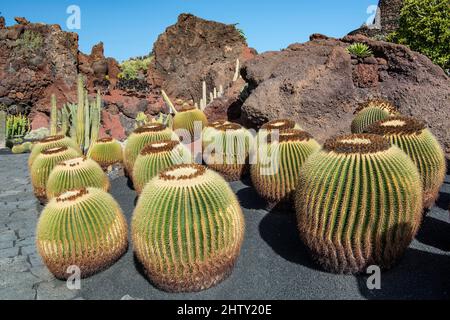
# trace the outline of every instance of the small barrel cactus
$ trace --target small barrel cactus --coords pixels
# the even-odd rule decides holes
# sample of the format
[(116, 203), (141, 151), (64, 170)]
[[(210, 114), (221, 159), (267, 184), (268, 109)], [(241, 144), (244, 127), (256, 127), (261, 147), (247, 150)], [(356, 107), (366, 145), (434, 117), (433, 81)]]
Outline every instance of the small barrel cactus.
[(120, 258), (126, 251), (128, 246), (127, 223), (120, 207), (110, 194), (96, 188), (81, 188), (83, 189), (69, 191), (51, 200), (44, 209), (37, 224), (36, 243), (39, 253), (48, 269), (59, 279), (66, 279), (73, 273), (67, 273), (69, 267), (75, 266), (80, 269), (82, 279), (107, 268)]
[(79, 152), (76, 150), (66, 146), (61, 147), (57, 147), (46, 149), (40, 153), (33, 163), (30, 172), (31, 177), (31, 181), (33, 186), (35, 196), (43, 203), (47, 201), (46, 188), (49, 176), (51, 172), (55, 167), (59, 163), (67, 160), (76, 158), (80, 156)]
[(172, 166), (163, 171), (146, 185), (140, 197), (132, 218), (132, 237), (136, 254), (139, 260), (143, 265), (150, 279), (161, 289), (172, 292), (187, 292), (198, 291), (210, 288), (229, 276), (238, 257), (243, 240), (245, 223), (241, 208), (236, 197), (225, 180), (213, 171), (196, 164)]
[(378, 134), (383, 136), (410, 156), (417, 167), (421, 176), (424, 190), (423, 198), (424, 202), (424, 208), (430, 208), (438, 198), (440, 189), (444, 181), (446, 173), (446, 161), (444, 152), (438, 141), (428, 128), (426, 128), (424, 122), (408, 117), (396, 116), (378, 122), (370, 126), (365, 130), (369, 133)]
[(192, 142), (196, 137), (194, 136), (195, 132), (194, 131), (196, 122), (198, 125), (198, 129), (201, 133), (204, 127), (208, 126), (208, 121), (206, 115), (201, 110), (191, 106), (185, 107), (176, 114), (173, 120), (173, 129), (178, 130), (185, 129), (189, 134)]
[(232, 181), (239, 180), (248, 168), (248, 159), (253, 147), (253, 137), (250, 132), (238, 124), (232, 123), (221, 125), (214, 127), (209, 127), (204, 134), (203, 142), (204, 152), (204, 161), (210, 168), (222, 174), (227, 180)]
[(399, 114), (396, 108), (393, 104), (388, 101), (379, 99), (373, 99), (375, 100), (370, 100), (360, 105), (358, 109), (355, 112), (356, 115), (351, 125), (351, 133), (363, 133), (366, 127), (376, 122), (390, 117)]
[(102, 170), (98, 163), (91, 159), (87, 159), (86, 157), (81, 157), (64, 161), (57, 164), (51, 172), (47, 182), (46, 189), (47, 198), (51, 199), (71, 190), (76, 189), (91, 187), (102, 189), (105, 191), (109, 191), (110, 184), (108, 176)]
[(132, 178), (132, 173), (135, 161), (141, 151), (147, 144), (163, 140), (178, 140), (178, 138), (173, 131), (162, 124), (157, 123), (153, 123), (137, 128), (128, 138), (124, 152), (124, 165), (128, 175)]
[(151, 143), (146, 145), (137, 158), (133, 170), (133, 175), (132, 179), (135, 190), (139, 194), (141, 193), (146, 183), (159, 174), (163, 170), (174, 165), (191, 163), (192, 159), (190, 151), (178, 141), (167, 140)]
[(30, 169), (33, 163), (36, 158), (43, 150), (58, 147), (66, 146), (71, 148), (77, 151), (79, 155), (83, 155), (82, 154), (81, 150), (77, 144), (74, 140), (68, 137), (62, 135), (50, 136), (43, 139), (35, 143), (32, 148), (28, 163)]
[(90, 146), (87, 157), (95, 161), (105, 170), (109, 167), (116, 164), (123, 164), (123, 152), (121, 144), (117, 140), (110, 138), (104, 138), (98, 140)]
[(309, 134), (303, 131), (295, 129), (280, 131), (278, 141), (262, 146), (258, 151), (256, 164), (251, 165), (251, 176), (253, 184), (259, 195), (270, 203), (275, 203), (290, 201), (291, 195), (295, 191), (300, 170), (303, 164), (309, 156), (320, 149), (322, 147)]
[(409, 157), (397, 147), (390, 144), (388, 140), (379, 135), (363, 134), (356, 134), (336, 137), (326, 141), (322, 150), (310, 156), (300, 171), (295, 200), (298, 223), (301, 237), (316, 259), (326, 270), (337, 273), (364, 273), (369, 265), (376, 265), (386, 269), (391, 267), (405, 251), (418, 231), (422, 218), (422, 183), (417, 169)]

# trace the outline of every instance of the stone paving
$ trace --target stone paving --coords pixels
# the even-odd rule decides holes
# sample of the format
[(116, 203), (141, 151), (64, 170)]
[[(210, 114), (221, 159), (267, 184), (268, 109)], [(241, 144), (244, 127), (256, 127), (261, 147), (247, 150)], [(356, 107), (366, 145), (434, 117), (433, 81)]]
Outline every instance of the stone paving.
[(39, 211), (39, 205), (33, 195), (32, 187), (29, 179), (27, 166), (28, 154), (21, 155), (0, 155), (0, 300), (5, 299), (37, 300), (44, 299), (72, 299), (77, 298), (77, 292), (67, 289), (64, 282), (58, 281), (48, 271), (36, 251), (35, 242), (35, 232)]

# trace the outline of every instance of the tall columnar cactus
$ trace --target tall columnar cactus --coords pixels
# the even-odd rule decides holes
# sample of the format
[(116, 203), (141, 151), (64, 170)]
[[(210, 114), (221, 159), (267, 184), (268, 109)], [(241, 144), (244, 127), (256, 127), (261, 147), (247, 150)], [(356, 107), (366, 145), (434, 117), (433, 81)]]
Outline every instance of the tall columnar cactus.
[(229, 123), (213, 127), (211, 127), (204, 131), (203, 135), (204, 159), (205, 163), (212, 169), (222, 174), (227, 180), (232, 181), (239, 180), (248, 168), (248, 158), (253, 146), (253, 137), (250, 132), (238, 124), (233, 123)]
[(135, 161), (141, 151), (147, 144), (158, 141), (165, 140), (178, 140), (178, 138), (172, 130), (161, 124), (157, 123), (151, 123), (151, 124), (138, 128), (128, 137), (127, 143), (125, 147), (124, 154), (124, 165), (128, 175), (132, 178), (132, 173)]
[(396, 107), (393, 104), (386, 100), (374, 99), (375, 100), (370, 100), (360, 105), (358, 109), (355, 112), (356, 115), (351, 125), (351, 133), (363, 133), (366, 127), (376, 122), (390, 117), (399, 114)]
[(66, 146), (71, 148), (77, 151), (80, 156), (82, 153), (77, 143), (73, 140), (69, 138), (62, 135), (55, 136), (50, 136), (43, 139), (34, 144), (31, 150), (31, 153), (29, 157), (28, 164), (30, 169), (34, 161), (41, 152), (47, 149), (58, 147)]
[(388, 140), (378, 135), (362, 134), (356, 134), (336, 137), (326, 141), (322, 150), (310, 156), (300, 171), (295, 203), (300, 234), (306, 245), (310, 248), (315, 259), (328, 271), (339, 273), (354, 273), (365, 272), (368, 265), (376, 265), (386, 269), (391, 267), (407, 248), (414, 237), (420, 225), (422, 216), (422, 183), (416, 167), (407, 155), (397, 147), (390, 144)]
[(2, 110), (0, 110), (0, 149), (3, 148), (5, 148), (6, 144), (6, 112)]
[(101, 167), (94, 160), (83, 157), (76, 158), (64, 161), (57, 164), (50, 174), (47, 183), (46, 190), (47, 198), (51, 199), (71, 190), (90, 187), (97, 188), (107, 191), (109, 190), (110, 184), (108, 176), (104, 173)]
[(196, 137), (193, 135), (195, 134), (194, 130), (196, 129), (195, 125), (198, 124), (197, 128), (201, 131), (205, 127), (209, 124), (206, 115), (201, 110), (197, 109), (192, 106), (189, 106), (184, 108), (176, 114), (173, 120), (173, 129), (176, 130), (185, 129), (189, 134), (192, 142)]
[(78, 94), (77, 117), (76, 122), (76, 138), (77, 142), (80, 147), (84, 146), (85, 138), (85, 92), (83, 79), (82, 75), (78, 75), (78, 86), (77, 90)]
[(305, 161), (315, 152), (320, 150), (321, 146), (307, 133), (303, 131), (295, 129), (288, 129), (280, 132), (278, 139), (261, 147), (258, 151), (256, 164), (251, 165), (251, 178), (254, 186), (259, 195), (270, 203), (290, 202), (292, 193), (296, 190), (299, 173)]
[(159, 174), (163, 170), (174, 165), (183, 164), (187, 164), (192, 162), (192, 156), (189, 150), (182, 144), (178, 141), (168, 140), (164, 140), (148, 144), (142, 150), (136, 160), (133, 170), (133, 175), (132, 179), (135, 190), (139, 194), (141, 193), (146, 183)]
[(230, 274), (239, 254), (244, 234), (244, 218), (237, 198), (223, 178), (213, 171), (199, 165), (192, 164), (171, 167), (163, 171), (146, 185), (140, 197), (132, 219), (132, 237), (136, 254), (151, 280), (163, 290), (174, 292), (185, 292), (205, 290), (215, 285), (226, 278)]
[(378, 122), (370, 126), (366, 130), (367, 132), (381, 135), (388, 139), (391, 143), (397, 146), (409, 155), (418, 168), (422, 180), (424, 191), (423, 199), (425, 208), (430, 208), (438, 198), (440, 189), (444, 181), (446, 173), (446, 161), (444, 152), (438, 141), (428, 128), (426, 128), (424, 122), (408, 117), (396, 116)]
[(73, 159), (79, 157), (80, 153), (74, 149), (66, 146), (61, 147), (56, 147), (44, 150), (37, 157), (33, 163), (30, 170), (31, 180), (33, 187), (35, 196), (39, 199), (42, 203), (47, 201), (47, 197), (46, 190), (48, 179), (52, 170), (54, 169), (57, 164), (66, 160)]
[(108, 138), (99, 139), (91, 145), (87, 154), (87, 157), (95, 161), (105, 170), (109, 167), (113, 165), (119, 164), (123, 164), (123, 152), (121, 144), (117, 140), (108, 137)]
[(36, 236), (36, 244), (39, 253), (48, 269), (59, 279), (65, 279), (73, 273), (67, 273), (70, 266), (76, 266), (80, 268), (82, 279), (109, 267), (126, 252), (128, 246), (127, 231), (127, 223), (120, 207), (113, 197), (102, 190), (94, 188), (82, 188), (84, 189), (70, 191), (52, 199), (44, 209), (38, 222)]
[(56, 96), (53, 94), (51, 97), (51, 110), (50, 129), (50, 133), (51, 135), (55, 135), (57, 134), (58, 116), (57, 104), (56, 100)]

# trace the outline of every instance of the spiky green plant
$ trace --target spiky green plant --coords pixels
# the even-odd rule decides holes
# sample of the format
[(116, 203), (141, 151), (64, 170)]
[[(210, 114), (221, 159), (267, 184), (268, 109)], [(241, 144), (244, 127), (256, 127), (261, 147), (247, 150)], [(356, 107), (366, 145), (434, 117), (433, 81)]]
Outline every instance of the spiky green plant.
[(396, 107), (388, 101), (379, 99), (373, 99), (361, 104), (355, 112), (356, 115), (351, 125), (351, 133), (363, 133), (366, 127), (378, 121), (389, 118), (391, 116), (399, 114)]
[(358, 58), (365, 58), (369, 57), (373, 55), (373, 53), (369, 46), (363, 43), (354, 43), (347, 47), (347, 52), (354, 55)]
[(31, 181), (33, 186), (35, 196), (43, 203), (47, 201), (47, 197), (46, 190), (48, 179), (52, 170), (54, 169), (57, 164), (63, 161), (76, 158), (80, 156), (80, 153), (76, 150), (72, 148), (65, 146), (60, 147), (55, 147), (48, 149), (46, 149), (39, 154), (33, 163), (30, 170)]
[(275, 119), (277, 120), (273, 120), (266, 123), (261, 126), (261, 130), (271, 131), (273, 130), (277, 130), (281, 131), (284, 130), (295, 129), (302, 130), (302, 129), (299, 124), (292, 120), (286, 119)]
[(194, 133), (196, 123), (198, 126), (198, 130), (202, 131), (204, 127), (208, 126), (208, 121), (206, 115), (200, 110), (192, 106), (188, 106), (183, 108), (182, 110), (177, 113), (173, 119), (173, 130), (185, 130), (189, 133), (192, 142), (195, 138)]
[(132, 217), (132, 236), (135, 252), (150, 279), (163, 290), (174, 292), (188, 292), (208, 289), (223, 280), (230, 274), (239, 254), (244, 234), (244, 220), (241, 208), (235, 195), (227, 183), (219, 174), (200, 165), (192, 164), (171, 167), (163, 171), (146, 185), (140, 197)]
[(78, 99), (77, 109), (76, 128), (76, 140), (78, 144), (84, 152), (84, 148), (83, 148), (85, 140), (85, 104), (86, 100), (85, 93), (83, 78), (81, 74), (78, 77), (77, 95)]
[(39, 141), (34, 144), (32, 149), (28, 161), (29, 168), (31, 168), (34, 161), (41, 152), (47, 149), (58, 147), (66, 146), (71, 148), (77, 151), (79, 155), (83, 154), (75, 141), (67, 137), (60, 135), (56, 136), (50, 136), (43, 139)]
[(100, 165), (93, 160), (85, 157), (80, 157), (58, 163), (51, 172), (48, 179), (46, 189), (47, 199), (51, 199), (71, 190), (90, 187), (97, 188), (107, 191), (109, 190), (110, 184), (108, 176), (104, 173)]
[(105, 170), (109, 167), (113, 165), (119, 164), (123, 164), (123, 152), (121, 144), (117, 140), (107, 137), (98, 140), (90, 146), (87, 157), (95, 161)]
[(172, 130), (161, 124), (157, 123), (151, 123), (151, 124), (141, 127), (137, 129), (129, 136), (125, 147), (124, 154), (124, 165), (128, 175), (132, 178), (132, 173), (135, 161), (141, 151), (147, 144), (158, 141), (165, 140), (178, 140), (178, 138)]
[(297, 187), (298, 177), (303, 164), (309, 156), (321, 148), (318, 142), (313, 139), (311, 135), (303, 131), (295, 129), (281, 131), (277, 140), (262, 146), (258, 151), (256, 164), (252, 164), (250, 172), (253, 185), (260, 196), (270, 203), (289, 202), (292, 194)]
[(76, 266), (80, 268), (82, 279), (109, 267), (126, 252), (128, 245), (127, 230), (127, 223), (120, 207), (113, 197), (102, 190), (94, 188), (84, 188), (79, 190), (68, 191), (60, 196), (51, 200), (44, 209), (37, 224), (36, 245), (39, 253), (48, 269), (59, 279), (65, 279), (71, 275), (67, 269), (71, 266)]
[(8, 115), (6, 119), (6, 134), (7, 138), (12, 138), (16, 136), (23, 136), (27, 134), (30, 130), (31, 126), (30, 127), (30, 122), (28, 118), (24, 115), (20, 114), (18, 115)]
[(210, 144), (214, 142), (214, 137), (216, 136), (217, 132), (217, 127), (218, 127), (232, 123), (227, 120), (222, 119), (210, 123), (203, 129), (202, 138), (202, 143), (203, 149), (206, 149)]
[(229, 123), (222, 125), (209, 128), (204, 134), (203, 144), (204, 150), (203, 154), (205, 163), (212, 169), (220, 173), (229, 181), (239, 180), (245, 173), (248, 168), (248, 158), (253, 146), (253, 137), (250, 132), (237, 123)]
[(408, 117), (396, 116), (378, 122), (368, 127), (366, 131), (370, 133), (382, 135), (399, 148), (409, 155), (418, 168), (419, 172), (421, 176), (424, 190), (423, 195), (424, 207), (429, 208), (434, 204), (439, 195), (440, 189), (444, 181), (446, 173), (446, 161), (444, 152), (438, 141), (428, 128), (427, 130), (424, 122)]
[(31, 142), (26, 142), (19, 145), (14, 145), (11, 150), (13, 154), (19, 154), (26, 153), (31, 151), (32, 147), (33, 146)]
[(300, 171), (295, 199), (298, 224), (301, 238), (310, 249), (314, 257), (326, 270), (337, 273), (364, 273), (369, 265), (376, 265), (385, 269), (390, 268), (405, 251), (416, 234), (420, 225), (422, 216), (422, 183), (416, 167), (406, 154), (397, 147), (390, 144), (388, 140), (378, 135), (362, 134), (337, 136), (326, 141), (322, 150), (310, 156)]
[(51, 100), (51, 107), (50, 126), (50, 135), (55, 135), (57, 134), (58, 114), (56, 96), (53, 94), (52, 93)]
[(192, 162), (192, 156), (189, 150), (182, 144), (178, 141), (168, 140), (164, 140), (148, 144), (142, 149), (134, 164), (132, 181), (135, 189), (138, 194), (141, 193), (146, 183), (147, 183), (154, 177), (163, 170), (174, 165), (183, 164), (187, 164)]

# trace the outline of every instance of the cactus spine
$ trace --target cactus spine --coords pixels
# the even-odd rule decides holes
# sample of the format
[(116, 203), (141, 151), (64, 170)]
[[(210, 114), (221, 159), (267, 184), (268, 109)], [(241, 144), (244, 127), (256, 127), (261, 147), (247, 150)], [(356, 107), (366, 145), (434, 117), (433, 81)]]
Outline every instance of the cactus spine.
[(132, 178), (134, 187), (137, 193), (141, 193), (146, 183), (159, 174), (163, 170), (174, 165), (183, 164), (189, 164), (192, 160), (192, 156), (189, 150), (182, 144), (178, 141), (169, 140), (165, 140), (148, 144), (140, 153), (136, 160), (133, 170), (133, 176)]
[(52, 148), (66, 146), (71, 148), (77, 151), (80, 156), (82, 152), (75, 141), (69, 138), (62, 135), (55, 136), (50, 136), (45, 138), (34, 144), (31, 150), (31, 153), (28, 160), (28, 165), (30, 169), (34, 161), (42, 151)]
[(110, 138), (104, 138), (98, 140), (90, 146), (87, 157), (97, 162), (102, 168), (104, 170), (113, 165), (119, 164), (123, 164), (123, 152), (121, 144), (117, 140)]
[(77, 117), (76, 128), (76, 137), (78, 145), (84, 150), (83, 145), (84, 145), (85, 125), (85, 92), (83, 80), (82, 75), (78, 75), (78, 88), (77, 86), (78, 93)]
[(366, 131), (370, 133), (382, 135), (399, 148), (409, 155), (418, 168), (419, 172), (421, 176), (424, 190), (423, 198), (424, 202), (424, 208), (431, 208), (439, 195), (440, 188), (444, 181), (446, 173), (446, 161), (444, 152), (438, 141), (428, 128), (426, 128), (424, 122), (409, 117), (395, 116), (378, 122), (368, 127)]
[(226, 182), (216, 173), (203, 166), (191, 164), (171, 167), (163, 171), (146, 185), (140, 197), (132, 218), (132, 237), (136, 254), (139, 260), (143, 265), (150, 279), (163, 290), (174, 292), (187, 292), (205, 290), (224, 280), (231, 272), (239, 254), (244, 234), (244, 219), (238, 200)]
[(196, 125), (200, 125), (197, 129), (201, 130), (208, 125), (208, 121), (206, 116), (202, 110), (197, 109), (192, 106), (188, 106), (176, 114), (173, 120), (173, 130), (186, 130), (190, 136), (192, 142), (194, 140), (195, 136)]
[(31, 180), (33, 187), (35, 196), (43, 203), (47, 201), (47, 196), (46, 192), (47, 182), (51, 172), (56, 165), (61, 162), (66, 160), (73, 159), (80, 156), (79, 152), (74, 149), (64, 146), (62, 147), (56, 147), (44, 150), (37, 157), (33, 163), (30, 170)]
[(310, 248), (315, 259), (328, 271), (339, 273), (354, 273), (365, 272), (368, 266), (374, 264), (384, 268), (390, 268), (408, 247), (420, 226), (422, 214), (422, 186), (420, 176), (414, 164), (405, 153), (381, 136), (365, 134), (356, 134), (337, 137), (327, 140), (322, 150), (312, 155), (304, 164), (300, 173), (296, 195), (296, 210), (300, 234), (306, 245)]
[(253, 138), (247, 130), (238, 124), (232, 123), (218, 125), (220, 126), (211, 127), (204, 131), (203, 139), (204, 155), (204, 161), (210, 168), (220, 173), (229, 181), (239, 180), (244, 175), (248, 168), (248, 158), (253, 146)]
[(278, 141), (269, 143), (261, 147), (259, 151), (256, 164), (251, 166), (251, 178), (254, 186), (259, 195), (270, 203), (290, 202), (292, 193), (296, 190), (299, 173), (304, 163), (310, 155), (322, 148), (309, 134), (303, 131), (295, 129), (291, 129), (280, 132)]
[(37, 229), (36, 244), (39, 253), (48, 269), (59, 279), (67, 279), (71, 274), (66, 273), (69, 266), (75, 265), (80, 268), (82, 279), (109, 267), (126, 252), (128, 244), (127, 235), (127, 224), (121, 209), (116, 201), (107, 193), (97, 188), (84, 188), (79, 190), (70, 191), (50, 201), (44, 209), (38, 222)]
[(89, 187), (98, 188), (108, 192), (110, 185), (109, 179), (98, 164), (94, 160), (83, 157), (76, 158), (64, 161), (57, 164), (51, 172), (47, 182), (46, 190), (47, 198), (51, 199), (71, 190)]
[(370, 100), (360, 105), (358, 109), (355, 112), (356, 115), (351, 125), (351, 133), (363, 133), (366, 127), (376, 122), (390, 117), (399, 114), (396, 108), (393, 104), (386, 100), (374, 99), (375, 100)]
[(128, 175), (132, 178), (132, 174), (135, 161), (141, 151), (147, 144), (163, 140), (178, 140), (178, 138), (173, 131), (162, 124), (156, 123), (151, 123), (151, 124), (138, 128), (130, 135), (127, 141), (124, 152), (124, 165)]

